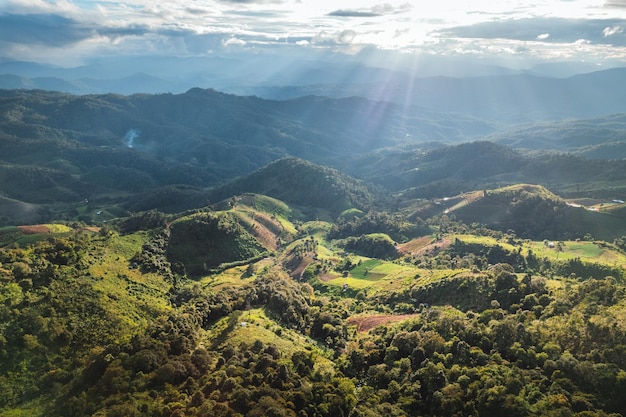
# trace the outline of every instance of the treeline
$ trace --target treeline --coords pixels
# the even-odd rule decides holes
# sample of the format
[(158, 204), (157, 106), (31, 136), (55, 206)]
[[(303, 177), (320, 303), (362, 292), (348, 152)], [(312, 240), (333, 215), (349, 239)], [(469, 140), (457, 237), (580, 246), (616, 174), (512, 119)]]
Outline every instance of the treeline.
[(404, 242), (414, 237), (430, 234), (431, 230), (423, 220), (418, 218), (411, 222), (406, 219), (406, 216), (399, 214), (390, 214), (386, 212), (375, 211), (371, 210), (362, 216), (355, 216), (349, 219), (341, 217), (333, 224), (329, 233), (329, 237), (334, 239), (376, 233), (385, 233), (398, 242)]

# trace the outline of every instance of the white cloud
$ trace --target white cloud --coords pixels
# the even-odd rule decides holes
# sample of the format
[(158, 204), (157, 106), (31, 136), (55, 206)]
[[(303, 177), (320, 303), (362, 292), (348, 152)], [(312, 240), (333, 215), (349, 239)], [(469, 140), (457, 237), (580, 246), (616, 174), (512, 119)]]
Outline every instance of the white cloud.
[(606, 37), (612, 36), (616, 34), (622, 33), (624, 31), (623, 27), (619, 26), (613, 26), (611, 27), (606, 27), (603, 31), (603, 36)]
[(226, 46), (232, 46), (234, 45), (239, 46), (244, 46), (248, 43), (247, 42), (241, 39), (239, 39), (235, 37), (232, 37), (228, 39), (223, 41), (223, 44)]
[[(382, 49), (395, 49), (413, 53), (452, 54), (458, 53), (490, 56), (505, 53), (521, 56), (557, 56), (565, 46), (583, 42), (600, 56), (610, 49), (613, 55), (622, 51), (603, 47), (609, 45), (616, 48), (626, 46), (626, 0), (549, 0), (542, 2), (527, 0), (477, 0), (473, 2), (461, 2), (457, 0), (438, 0), (429, 4), (404, 0), (176, 0), (157, 3), (146, 0), (0, 0), (0, 16), (3, 22), (36, 22), (16, 27), (14, 34), (0, 24), (0, 58), (17, 58), (37, 61), (43, 57), (74, 61), (77, 56), (108, 54), (172, 53), (178, 55), (195, 55), (230, 47), (253, 48), (304, 47), (313, 45), (320, 49), (345, 51), (350, 47), (372, 47)], [(477, 45), (476, 49), (468, 48), (469, 43)]]

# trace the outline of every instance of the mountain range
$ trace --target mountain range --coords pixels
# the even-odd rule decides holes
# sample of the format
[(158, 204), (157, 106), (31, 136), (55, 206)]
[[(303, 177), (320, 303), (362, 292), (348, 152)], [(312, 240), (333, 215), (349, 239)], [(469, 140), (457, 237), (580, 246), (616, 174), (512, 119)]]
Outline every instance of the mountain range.
[(229, 58), (170, 60), (142, 58), (105, 61), (75, 68), (55, 68), (24, 62), (0, 62), (0, 89), (37, 89), (61, 91), (76, 94), (182, 93), (194, 87), (207, 87), (240, 95), (254, 95), (269, 99), (292, 99), (308, 95), (318, 95), (338, 98), (356, 96), (395, 103), (401, 106), (420, 107), (447, 113), (452, 112), (494, 121), (516, 123), (558, 119), (602, 116), (626, 111), (623, 101), (626, 68), (617, 68), (595, 71), (593, 67), (565, 63), (519, 71), (476, 65), (461, 65), (456, 72), (445, 68), (456, 68), (454, 63), (430, 64), (426, 62), (414, 68), (412, 73), (393, 69), (368, 66), (340, 61), (315, 61), (311, 60), (287, 61), (283, 58), (271, 59), (264, 57), (243, 61), (234, 56)]
[[(471, 415), (617, 417), (625, 410), (626, 368), (626, 153), (622, 69), (558, 79), (491, 68), (469, 68), (481, 77), (409, 77), (389, 69), (371, 69), (353, 77), (354, 65), (312, 68), (303, 63), (285, 86), (269, 87), (281, 74), (256, 73), (235, 60), (222, 63), (235, 71), (225, 84), (249, 74), (257, 95), (240, 95), (198, 87), (172, 92), (121, 94), (170, 86), (151, 74), (124, 79), (124, 67), (102, 66), (113, 77), (105, 83), (75, 71), (73, 79), (43, 78), (36, 68), (25, 78), (3, 77), (4, 82), (20, 84), (20, 89), (0, 90), (0, 416), (81, 416), (352, 417)], [(48, 87), (80, 92), (100, 87), (106, 94), (47, 91)], [(309, 84), (317, 78), (338, 83)]]

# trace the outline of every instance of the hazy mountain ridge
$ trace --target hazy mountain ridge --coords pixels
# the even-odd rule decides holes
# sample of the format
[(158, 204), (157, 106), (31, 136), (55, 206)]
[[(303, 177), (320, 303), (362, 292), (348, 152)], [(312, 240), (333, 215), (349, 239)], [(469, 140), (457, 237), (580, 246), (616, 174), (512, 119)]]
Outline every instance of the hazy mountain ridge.
[(382, 152), (367, 154), (355, 159), (354, 165), (348, 165), (348, 172), (358, 172), (360, 177), (396, 192), (401, 192), (404, 198), (414, 197), (427, 198), (455, 194), (484, 187), (491, 188), (518, 183), (544, 184), (556, 192), (571, 196), (595, 193), (605, 198), (625, 199), (626, 161), (622, 159), (608, 161), (604, 160), (588, 160), (581, 156), (548, 152), (533, 154), (512, 149), (507, 146), (485, 141), (478, 141), (440, 148)]
[[(626, 92), (626, 68), (615, 68), (558, 78), (542, 75), (538, 72), (487, 71), (477, 74), (434, 76), (424, 72), (408, 73), (358, 65), (330, 63), (327, 69), (307, 62), (290, 69), (289, 75), (254, 74), (249, 63), (240, 70), (233, 65), (237, 59), (215, 61), (233, 68), (231, 81), (212, 75), (211, 67), (199, 68), (196, 75), (184, 70), (179, 74), (188, 81), (168, 79), (157, 73), (152, 74), (147, 63), (142, 72), (128, 73), (111, 67), (110, 75), (120, 74), (120, 78), (96, 79), (87, 77), (88, 70), (49, 70), (49, 76), (30, 78), (26, 75), (19, 76), (8, 73), (0, 77), (0, 88), (38, 88), (83, 94), (104, 93), (181, 93), (195, 86), (204, 86), (241, 95), (256, 95), (269, 99), (285, 100), (310, 95), (319, 95), (337, 97), (361, 96), (376, 101), (387, 101), (403, 106), (423, 107), (446, 113), (453, 112), (488, 120), (519, 123), (528, 121), (587, 117), (626, 112), (626, 106), (621, 98)], [(58, 76), (63, 74), (77, 74), (74, 80)], [(43, 69), (32, 69), (30, 73), (42, 73)], [(28, 70), (21, 68), (21, 74), (29, 74)], [(7, 72), (13, 67), (5, 63)]]
[(261, 86), (235, 90), (239, 93), (254, 94), (269, 98), (287, 99), (307, 94), (320, 94), (338, 97), (354, 95), (406, 105), (429, 108), (436, 111), (457, 113), (493, 121), (501, 121), (509, 124), (545, 120), (598, 116), (626, 112), (626, 106), (621, 98), (625, 92), (626, 68), (614, 68), (609, 70), (600, 71), (563, 78), (554, 78), (529, 74), (498, 75), (474, 77), (416, 77), (407, 81), (392, 79), (379, 83), (371, 82), (364, 84), (351, 83), (323, 85), (310, 85), (302, 87), (284, 86)]

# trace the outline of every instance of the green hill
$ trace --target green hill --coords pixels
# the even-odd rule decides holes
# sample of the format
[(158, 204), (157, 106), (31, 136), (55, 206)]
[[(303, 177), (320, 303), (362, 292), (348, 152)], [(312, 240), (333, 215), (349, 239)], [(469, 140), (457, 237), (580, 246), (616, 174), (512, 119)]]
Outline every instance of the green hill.
[(568, 205), (566, 201), (556, 196), (543, 187), (532, 185), (518, 185), (486, 191), (482, 197), (474, 200), (468, 204), (461, 205), (450, 210), (458, 219), (468, 223), (479, 222), (497, 230), (505, 231), (512, 230), (519, 236), (536, 240), (549, 239), (557, 239), (564, 240), (583, 237), (588, 234), (597, 238), (611, 241), (616, 238), (626, 234), (626, 226), (621, 218), (617, 215), (612, 215), (608, 212), (600, 212), (589, 210), (583, 207), (575, 207)]
[[(472, 413), (481, 417), (505, 411), (522, 415), (587, 412), (605, 416), (623, 409), (625, 322), (623, 251), (607, 243), (567, 241), (559, 252), (538, 241), (527, 241), (477, 225), (467, 227), (441, 215), (426, 221), (438, 236), (426, 236), (398, 247), (386, 234), (361, 234), (351, 239), (332, 239), (332, 224), (307, 220), (285, 202), (257, 194), (244, 194), (217, 204), (215, 210), (164, 216), (153, 212), (126, 220), (124, 236), (111, 227), (96, 229), (42, 224), (49, 233), (0, 251), (0, 415), (60, 416), (106, 415), (117, 416), (166, 415), (210, 416), (263, 415), (290, 416), (383, 415), (436, 416), (443, 410), (463, 411), (471, 403)], [(501, 203), (536, 198), (556, 204), (562, 201), (540, 186), (524, 185), (491, 191), (464, 208), (486, 201)], [(389, 216), (367, 214), (342, 221), (390, 222)], [(4, 229), (7, 240), (23, 229)], [(33, 226), (23, 230), (43, 231), (44, 227)], [(484, 396), (497, 395), (496, 404)], [(271, 250), (276, 257), (264, 257)]]
[(245, 177), (239, 178), (219, 188), (212, 191), (210, 195), (213, 200), (219, 200), (242, 193), (251, 192), (267, 195), (289, 203), (304, 207), (322, 209), (329, 212), (335, 217), (345, 210), (352, 208), (364, 210), (385, 203), (385, 196), (381, 191), (346, 175), (337, 170), (322, 166), (297, 158), (283, 158), (264, 167)]
[(173, 264), (183, 266), (185, 271), (192, 276), (196, 276), (207, 273), (212, 269), (226, 263), (245, 261), (258, 257), (266, 253), (267, 249), (239, 224), (236, 217), (229, 213), (201, 213), (179, 219), (171, 224), (168, 246), (168, 257)]

